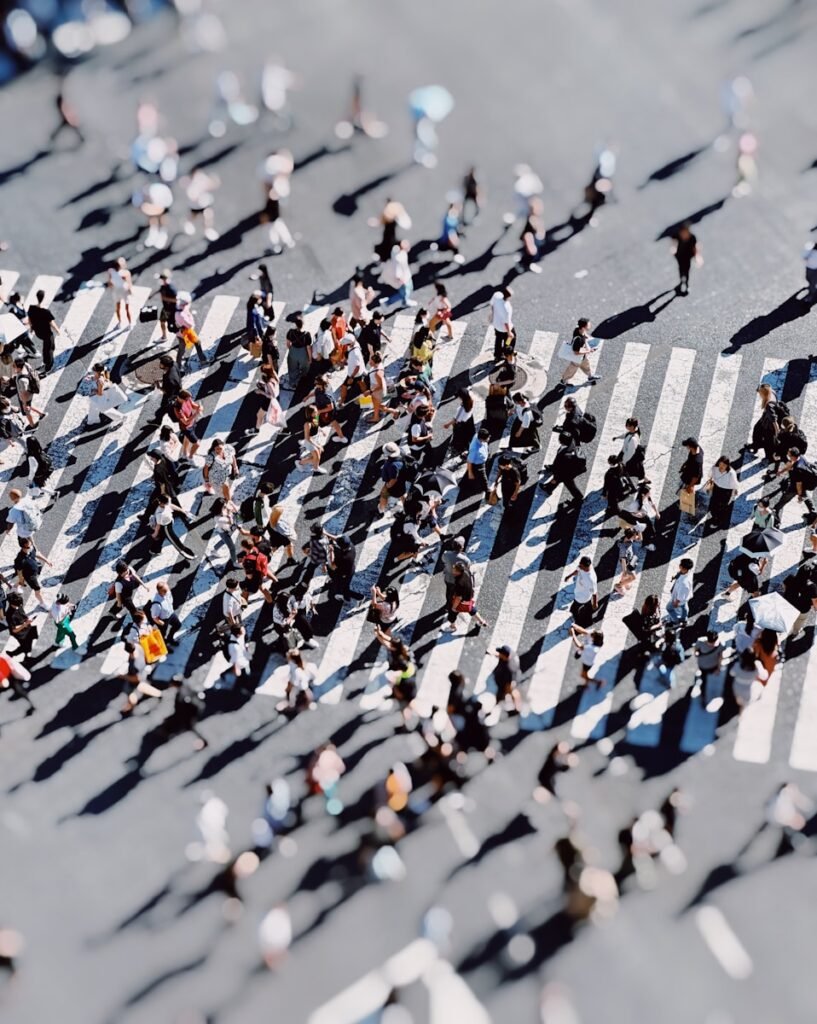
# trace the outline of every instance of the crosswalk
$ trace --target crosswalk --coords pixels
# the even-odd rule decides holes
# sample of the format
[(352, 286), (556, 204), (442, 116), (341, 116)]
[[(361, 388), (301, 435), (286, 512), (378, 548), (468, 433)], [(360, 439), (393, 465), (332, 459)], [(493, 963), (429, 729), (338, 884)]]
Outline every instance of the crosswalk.
[[(708, 468), (722, 452), (735, 454), (749, 436), (758, 410), (756, 387), (763, 380), (785, 398), (806, 435), (817, 436), (817, 363), (804, 368), (773, 356), (761, 361), (746, 352), (710, 356), (680, 343), (664, 348), (639, 342), (603, 343), (598, 352), (600, 368), (611, 384), (603, 389), (580, 386), (573, 395), (598, 421), (598, 437), (586, 450), (588, 470), (580, 482), (586, 495), (579, 518), (560, 513), (561, 486), (549, 494), (537, 488), (538, 470), (551, 462), (558, 442), (550, 428), (562, 417), (558, 397), (543, 395), (543, 450), (528, 457), (529, 479), (512, 557), (497, 557), (498, 538), (509, 531), (501, 506), (470, 503), (456, 490), (448, 496), (441, 523), (451, 533), (465, 533), (479, 607), (492, 623), (478, 638), (467, 633), (439, 634), (443, 601), (436, 545), (425, 565), (407, 569), (399, 579), (401, 637), (422, 647), (415, 707), (422, 715), (446, 704), (451, 671), (466, 670), (487, 710), (494, 704), (491, 650), (507, 642), (526, 657), (524, 730), (558, 728), (558, 709), (573, 701), (567, 730), (579, 744), (613, 738), (626, 748), (664, 750), (674, 743), (682, 756), (693, 756), (719, 742), (718, 696), (724, 679), (712, 681), (708, 704), (695, 689), (670, 690), (646, 676), (637, 683), (626, 653), (633, 643), (627, 622), (649, 592), (658, 593), (664, 605), (681, 557), (692, 558), (697, 583), (693, 616), (730, 635), (740, 601), (717, 600), (756, 498), (773, 492), (760, 460), (747, 457), (739, 467), (739, 491), (729, 529), (712, 537), (694, 519), (673, 512), (680, 440), (688, 432), (700, 437)], [(103, 625), (114, 564), (144, 542), (140, 519), (153, 487), (145, 450), (156, 433), (146, 422), (155, 413), (156, 399), (127, 373), (129, 362), (159, 356), (160, 327), (137, 322), (151, 289), (137, 285), (132, 302), (135, 324), (120, 331), (106, 289), (86, 286), (55, 312), (64, 332), (57, 339), (54, 371), (43, 379), (41, 401), (48, 403), (49, 419), (38, 432), (56, 467), (50, 485), (60, 493), (41, 534), (50, 561), (45, 590), (63, 587), (78, 605), (74, 627), (90, 646), (51, 658), (54, 670), (71, 669), (90, 654), (101, 653), (103, 675), (120, 671), (123, 648)], [(197, 309), (208, 366), (194, 362), (184, 385), (206, 405), (201, 454), (217, 436), (238, 444), (241, 469), (234, 500), (253, 494), (262, 477), (278, 484), (278, 498), (305, 543), (311, 522), (355, 536), (357, 556), (352, 590), (364, 595), (389, 572), (389, 515), (376, 515), (380, 448), (400, 430), (371, 427), (354, 407), (344, 414), (348, 445), (330, 444), (325, 461), (331, 476), (315, 477), (296, 462), (303, 388), (281, 393), (290, 428), (266, 427), (249, 441), (242, 434), (254, 417), (255, 364), (234, 339), (244, 314), (241, 296), (217, 294)], [(170, 579), (184, 627), (177, 646), (155, 672), (159, 680), (208, 660), (208, 686), (227, 666), (202, 639), (214, 605), (219, 604), (226, 554), (207, 524), (210, 502), (203, 500), (200, 466), (186, 475), (180, 494), (181, 506), (205, 525), (189, 535), (198, 563), (185, 570), (170, 546), (146, 561), (143, 577), (151, 588), (162, 578)], [(764, 764), (785, 747), (792, 768), (817, 772), (817, 656), (814, 649), (781, 667), (722, 739), (735, 761)], [(619, 451), (624, 422), (630, 414), (642, 418), (651, 491), (667, 523), (658, 552), (643, 557), (636, 584), (620, 598), (610, 593), (617, 573), (615, 523), (606, 518), (601, 486), (609, 456)], [(384, 653), (374, 649), (364, 599), (340, 602), (314, 656), (321, 702), (346, 699), (346, 679), (363, 668), (368, 679), (363, 692), (350, 696), (368, 710), (387, 702)], [(601, 567), (599, 627), (606, 634), (595, 686), (579, 691), (568, 632), (572, 587), (567, 579), (585, 554)], [(440, 340), (434, 362), (435, 401), (446, 411), (463, 381), (485, 378), (494, 338), (478, 321), (456, 321), (453, 338)], [(115, 424), (97, 431), (86, 430), (82, 379), (96, 360), (124, 368), (128, 400)], [(792, 501), (783, 512), (784, 542), (765, 575), (774, 587), (799, 564), (805, 541), (799, 505)], [(255, 602), (247, 620), (263, 697), (282, 660), (268, 649), (262, 605)], [(30, 281), (13, 269), (0, 269), (0, 295), (19, 288), (30, 303), (42, 288), (50, 305), (62, 286), (61, 277), (43, 274)], [(560, 370), (557, 331), (545, 324), (522, 343), (528, 357), (555, 374)], [(413, 317), (400, 314), (391, 324), (386, 370), (393, 377), (409, 350)], [(17, 549), (13, 531), (0, 539), (0, 565), (9, 566)], [(7, 459), (0, 472), (0, 488), (19, 484), (19, 472)], [(315, 330), (328, 307), (307, 309), (307, 328)], [(558, 569), (546, 564), (555, 544), (564, 554)], [(667, 729), (669, 709), (682, 718), (681, 728)], [(50, 641), (49, 624), (42, 623), (38, 651)], [(277, 301), (273, 316), (280, 323), (288, 307)], [(650, 382), (660, 368), (660, 388), (656, 394)], [(330, 378), (336, 389), (344, 377), (341, 369)], [(320, 592), (320, 573), (311, 588)]]

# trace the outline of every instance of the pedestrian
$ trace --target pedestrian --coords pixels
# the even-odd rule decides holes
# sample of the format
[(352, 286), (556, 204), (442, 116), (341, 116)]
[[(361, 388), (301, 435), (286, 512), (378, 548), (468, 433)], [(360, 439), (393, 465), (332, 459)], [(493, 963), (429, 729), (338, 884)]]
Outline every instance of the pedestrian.
[(183, 178), (180, 183), (185, 191), (188, 203), (188, 217), (183, 226), (185, 233), (189, 235), (195, 234), (197, 221), (201, 218), (204, 228), (204, 235), (207, 240), (213, 242), (219, 238), (219, 233), (214, 227), (214, 192), (221, 183), (219, 178), (201, 168), (194, 168), (187, 179)]
[(504, 510), (506, 513), (514, 510), (523, 485), (522, 465), (519, 460), (507, 454), (500, 456), (498, 460), (498, 476), (493, 490), (501, 494)]
[(476, 222), (480, 215), (483, 203), (483, 189), (478, 177), (476, 167), (471, 166), (464, 177), (462, 187), (463, 198), (461, 219), (463, 226), (467, 224), (468, 207), (469, 203), (473, 205), (474, 211), (473, 221)]
[(741, 552), (728, 563), (728, 572), (733, 581), (722, 593), (722, 597), (729, 597), (738, 589), (745, 590), (750, 596), (759, 596), (761, 581), (761, 576), (767, 564), (767, 559), (758, 557)]
[(239, 477), (239, 472), (235, 449), (220, 438), (214, 438), (204, 464), (202, 472), (206, 493), (211, 494), (218, 490), (225, 501), (230, 501), (232, 497), (232, 489)]
[(116, 578), (109, 592), (115, 601), (115, 610), (114, 615), (118, 618), (122, 617), (127, 609), (131, 617), (135, 617), (137, 610), (134, 600), (136, 592), (140, 589), (147, 590), (146, 584), (126, 561), (118, 561), (115, 566)]
[(57, 648), (62, 647), (64, 639), (68, 638), (73, 650), (78, 650), (79, 644), (71, 620), (76, 611), (76, 606), (65, 593), (59, 593), (51, 606), (49, 612), (55, 624), (56, 631), (54, 644)]
[(685, 222), (678, 227), (676, 234), (673, 237), (673, 245), (672, 250), (677, 264), (679, 276), (679, 282), (676, 288), (676, 293), (681, 296), (686, 296), (689, 292), (689, 276), (693, 259), (699, 267), (703, 262), (696, 236), (691, 232), (689, 223)]
[(452, 455), (462, 458), (466, 453), (475, 434), (474, 411), (474, 400), (469, 388), (462, 388), (457, 392), (458, 405), (456, 411), (451, 419), (442, 424), (443, 429), (452, 429), (450, 448)]
[(262, 299), (262, 306), (264, 311), (267, 316), (271, 316), (274, 310), (274, 291), (273, 282), (268, 267), (267, 263), (259, 263), (256, 272), (250, 275), (250, 279), (258, 282), (258, 290)]
[[(0, 657), (0, 689), (10, 689), (20, 699), (25, 701), (28, 705), (27, 716), (32, 715), (36, 709), (23, 683), (31, 680), (31, 674), (25, 667), (23, 663), (7, 653), (2, 653)], [(2, 945), (3, 931), (0, 931), (0, 967), (4, 966), (5, 952)]]
[(55, 492), (46, 485), (53, 472), (53, 464), (49, 455), (40, 442), (32, 433), (26, 437), (26, 447), (28, 478), (27, 485), (29, 494), (34, 498), (38, 497), (44, 493), (53, 499)]
[(41, 289), (36, 292), (36, 303), (28, 307), (27, 318), (32, 332), (42, 342), (43, 375), (49, 373), (53, 368), (55, 349), (55, 335), (61, 334), (62, 330), (58, 324), (52, 312), (44, 306), (45, 292)]
[(621, 436), (622, 443), (621, 462), (624, 474), (628, 478), (631, 488), (635, 486), (636, 482), (643, 480), (645, 473), (645, 452), (642, 441), (639, 420), (633, 416), (625, 421), (625, 434)]
[(222, 598), (221, 610), (222, 620), (217, 629), (219, 633), (228, 633), (229, 627), (241, 623), (244, 609), (248, 602), (241, 592), (238, 580), (230, 576), (225, 582), (225, 588)]
[(195, 313), (191, 305), (192, 298), (189, 292), (178, 292), (175, 316), (175, 324), (177, 331), (177, 348), (176, 361), (177, 365), (183, 372), (186, 368), (193, 348), (195, 348), (201, 366), (209, 365), (210, 360), (205, 356), (196, 327)]
[(204, 405), (196, 401), (188, 390), (181, 388), (172, 399), (171, 414), (179, 425), (182, 439), (182, 460), (188, 464), (193, 464), (200, 445), (198, 424), (204, 412)]
[(416, 674), (416, 663), (411, 651), (401, 638), (390, 634), (376, 627), (374, 636), (387, 652), (388, 667), (385, 676), (392, 687), (393, 696), (403, 705), (404, 720), (408, 718), (408, 704), (414, 698), (416, 690), (415, 678)]
[(607, 502), (607, 515), (618, 515), (621, 503), (629, 491), (628, 482), (625, 482), (623, 466), (620, 454), (608, 456), (608, 468), (605, 472), (602, 489), (602, 494)]
[(227, 651), (227, 655), (230, 665), (230, 671), (241, 688), (250, 672), (251, 664), (250, 653), (247, 646), (246, 630), (241, 623), (230, 627)]
[(419, 559), (420, 553), (431, 543), (420, 536), (421, 509), (417, 508), (413, 511), (400, 510), (396, 513), (390, 529), (390, 553), (396, 562), (404, 561), (408, 559)]
[(522, 713), (522, 700), (520, 688), (522, 676), (520, 660), (517, 652), (510, 645), (504, 644), (493, 650), (489, 650), (485, 653), (496, 655), (497, 662), (493, 670), (493, 678), (497, 691), (497, 703), (501, 702), (509, 713)]
[(570, 607), (570, 613), (575, 623), (585, 629), (590, 628), (595, 613), (598, 607), (598, 585), (597, 576), (591, 560), (588, 556), (582, 556), (576, 569), (570, 573), (564, 578), (566, 583), (575, 578), (573, 600)]
[(543, 218), (543, 205), (539, 197), (534, 197), (529, 201), (525, 220), (520, 234), (521, 250), (517, 262), (521, 272), (529, 271), (540, 275), (543, 269), (535, 262), (538, 258), (540, 244), (544, 241), (545, 233)]
[(312, 334), (305, 330), (303, 315), (299, 313), (293, 317), (293, 325), (287, 333), (286, 337), (287, 359), (287, 370), (289, 389), (294, 390), (301, 379), (310, 372), (312, 361)]
[(169, 646), (175, 644), (175, 636), (181, 628), (181, 621), (175, 610), (173, 598), (168, 583), (161, 579), (156, 585), (156, 592), (150, 604), (149, 611), (149, 617), (154, 626), (158, 628), (162, 634), (165, 643)]
[(151, 529), (151, 552), (156, 555), (160, 552), (165, 539), (169, 540), (171, 544), (185, 560), (191, 561), (196, 554), (179, 538), (174, 528), (174, 519), (177, 512), (180, 516), (185, 517), (185, 511), (178, 505), (172, 502), (168, 496), (163, 494), (158, 497), (157, 506), (151, 517), (150, 523)]
[(159, 312), (159, 321), (161, 336), (161, 340), (166, 341), (168, 337), (168, 325), (174, 332), (176, 328), (175, 316), (178, 296), (178, 290), (172, 280), (172, 271), (168, 268), (163, 268), (158, 275), (160, 283), (157, 289), (152, 293), (151, 297), (158, 295), (160, 299), (161, 308)]
[(763, 628), (753, 644), (753, 650), (769, 678), (779, 664), (780, 656), (778, 633), (773, 629)]
[(574, 623), (570, 627), (570, 633), (571, 641), (575, 649), (574, 656), (581, 663), (580, 676), (583, 684), (592, 683), (597, 686), (601, 685), (601, 680), (592, 673), (592, 669), (596, 661), (599, 652), (604, 643), (604, 634), (598, 630), (590, 630)]
[(42, 512), (30, 495), (23, 496), (22, 492), (16, 488), (12, 488), (9, 492), (11, 506), (6, 515), (5, 532), (7, 533), (16, 528), (18, 540), (29, 539), (34, 540), (34, 536), (41, 527), (43, 521)]
[(674, 625), (683, 625), (689, 617), (689, 603), (693, 590), (693, 574), (694, 562), (688, 558), (681, 558), (679, 565), (679, 571), (673, 578), (669, 601), (666, 610), (667, 620)]
[(647, 551), (654, 551), (656, 547), (657, 533), (657, 526), (659, 519), (659, 513), (651, 494), (651, 483), (646, 480), (639, 484), (634, 495), (626, 501), (619, 511), (619, 517), (621, 521), (634, 527), (638, 532), (640, 542)]
[(113, 295), (115, 306), (115, 315), (120, 329), (125, 328), (127, 320), (127, 327), (132, 327), (133, 321), (131, 306), (133, 287), (132, 277), (125, 258), (119, 257), (112, 268), (109, 268), (107, 285)]
[(772, 465), (764, 476), (764, 480), (774, 480), (782, 463), (786, 461), (788, 451), (792, 448), (797, 448), (802, 455), (806, 454), (809, 444), (808, 440), (804, 432), (798, 427), (794, 418), (790, 416), (782, 416), (779, 421), (779, 425), (774, 444)]
[(27, 586), (32, 590), (40, 608), (47, 611), (49, 607), (46, 602), (41, 589), (39, 574), (41, 565), (53, 566), (51, 562), (36, 548), (31, 538), (20, 538), (19, 542), (20, 548), (14, 560), (14, 566), (20, 588)]
[(704, 453), (696, 438), (690, 436), (683, 440), (682, 444), (687, 450), (687, 455), (679, 470), (680, 482), (680, 488), (693, 496), (696, 487), (700, 484), (703, 478)]
[[(373, 354), (382, 354), (384, 343), (388, 345), (391, 341), (390, 335), (385, 332), (383, 313), (379, 310), (375, 310), (368, 321), (363, 323), (357, 336), (358, 342), (364, 357), (364, 361), (369, 362)], [(342, 340), (342, 346), (348, 356), (346, 347), (352, 343), (348, 333)]]
[(155, 386), (162, 394), (161, 402), (156, 415), (151, 422), (155, 426), (160, 426), (165, 415), (170, 416), (176, 399), (182, 388), (182, 382), (180, 373), (173, 358), (168, 355), (162, 355), (159, 360), (162, 376)]
[[(21, 415), (13, 409), (8, 399), (0, 397), (0, 451), (5, 451), (9, 449), (15, 449), (21, 445), (21, 440), (26, 432)], [(29, 434), (26, 440), (33, 439), (33, 435)]]
[(540, 440), (538, 428), (542, 421), (541, 414), (530, 403), (523, 393), (518, 392), (513, 395), (514, 415), (508, 447), (512, 449), (529, 449), (536, 452), (540, 447)]
[(753, 698), (756, 684), (765, 684), (768, 680), (768, 674), (756, 656), (754, 650), (750, 648), (742, 652), (730, 665), (727, 676), (729, 686), (740, 714)]
[(298, 710), (304, 708), (314, 709), (316, 706), (313, 689), (317, 679), (317, 670), (314, 664), (305, 662), (301, 651), (297, 648), (288, 650), (286, 655), (288, 672), (287, 687), (285, 697), (286, 705), (293, 710)]
[(384, 634), (389, 635), (398, 617), (400, 604), (399, 591), (394, 587), (390, 586), (382, 590), (375, 584), (371, 589), (371, 597), (366, 619), (374, 624)]
[(516, 336), (513, 323), (512, 289), (505, 285), (500, 287), (493, 293), (490, 306), (491, 314), (491, 325), (494, 331), (494, 362), (500, 362), (508, 349), (515, 350), (516, 342)]
[(803, 254), (803, 258), (805, 266), (806, 288), (806, 293), (802, 301), (809, 304), (817, 301), (817, 242), (809, 242), (805, 248)]
[(710, 493), (709, 506), (709, 514), (718, 529), (728, 528), (731, 517), (733, 505), (738, 493), (738, 480), (736, 472), (727, 456), (722, 455), (711, 469), (709, 479), (706, 486)]
[(276, 371), (270, 366), (261, 366), (260, 379), (256, 381), (254, 395), (257, 405), (255, 425), (245, 431), (245, 436), (254, 436), (260, 432), (262, 425), (267, 424), (276, 429), (282, 429), (285, 425), (285, 417), (281, 406), (279, 402), (280, 384)]
[(702, 702), (705, 707), (709, 704), (708, 696), (710, 679), (720, 673), (723, 663), (726, 650), (725, 646), (721, 641), (717, 630), (708, 630), (704, 637), (699, 638), (695, 645), (694, 650), (697, 660), (697, 676), (700, 682), (700, 693)]
[(420, 371), (430, 379), (433, 367), (434, 340), (427, 326), (420, 325), (416, 330), (412, 338), (409, 351), (410, 360), (418, 365)]
[(795, 497), (806, 506), (808, 513), (805, 517), (811, 522), (815, 516), (815, 508), (811, 494), (817, 485), (817, 468), (805, 458), (797, 448), (792, 448), (787, 453), (787, 460), (777, 472), (777, 476), (789, 475), (788, 488), (782, 487), (780, 492), (781, 496), (774, 509), (779, 514), (784, 506)]
[(435, 282), (435, 295), (429, 307), (429, 321), (428, 328), (432, 336), (441, 327), (445, 327), (449, 340), (453, 340), (452, 307), (446, 285), (441, 282)]
[(303, 407), (304, 422), (303, 437), (301, 444), (301, 457), (298, 464), (311, 467), (314, 474), (326, 475), (326, 470), (320, 467), (321, 458), (328, 439), (328, 430), (320, 426), (320, 415), (316, 405), (308, 404)]
[(363, 276), (356, 272), (351, 279), (349, 293), (349, 301), (352, 319), (364, 326), (368, 324), (373, 315), (369, 308), (369, 304), (374, 300), (374, 290), (364, 285)]
[(399, 447), (393, 442), (387, 442), (383, 446), (382, 451), (383, 463), (380, 469), (380, 477), (382, 484), (379, 494), (378, 511), (381, 515), (387, 511), (391, 499), (400, 500), (405, 492), (406, 480), (404, 473), (404, 464)]
[(598, 375), (593, 373), (588, 357), (596, 350), (592, 343), (590, 332), (592, 326), (589, 318), (583, 317), (578, 319), (570, 344), (571, 353), (564, 371), (557, 385), (557, 390), (563, 390), (579, 369), (583, 372), (589, 384), (595, 384), (602, 378)]
[(576, 444), (570, 434), (563, 433), (559, 434), (559, 444), (550, 468), (551, 480), (540, 482), (539, 486), (550, 493), (559, 485), (564, 485), (571, 496), (571, 500), (563, 504), (564, 509), (578, 508), (583, 500), (583, 496), (576, 483), (576, 478), (586, 471), (586, 462), (579, 453)]
[(309, 440), (313, 429), (325, 431), (327, 427), (331, 431), (331, 435), (341, 444), (348, 444), (348, 440), (345, 436), (337, 417), (337, 405), (331, 393), (331, 387), (328, 380), (325, 376), (318, 376), (315, 381), (315, 386), (313, 392), (305, 398), (304, 402), (312, 401), (317, 412), (317, 428), (310, 422), (310, 430), (305, 433), (305, 439)]
[(333, 539), (329, 547), (328, 558), (326, 565), (327, 574), (329, 578), (328, 592), (334, 599), (342, 601), (354, 596), (362, 596), (351, 591), (351, 585), (355, 570), (356, 553), (355, 548), (348, 536), (341, 535)]
[(128, 397), (123, 388), (111, 380), (110, 372), (103, 363), (95, 363), (92, 368), (92, 378), (94, 390), (89, 397), (89, 404), (87, 422), (89, 426), (99, 425), (101, 415), (106, 416), (106, 422), (122, 422), (124, 415), (117, 407), (125, 403)]
[(382, 277), (384, 283), (392, 289), (392, 293), (388, 298), (381, 300), (380, 307), (384, 310), (396, 305), (402, 307), (414, 307), (418, 304), (411, 297), (413, 290), (413, 279), (409, 259), (409, 243), (406, 239), (392, 247), (389, 260), (384, 269)]
[(781, 419), (789, 413), (788, 407), (779, 401), (773, 388), (768, 383), (763, 383), (756, 388), (760, 401), (761, 411), (758, 419), (753, 426), (752, 441), (747, 450), (755, 454), (762, 448), (767, 461), (773, 461)]
[(628, 591), (636, 578), (637, 560), (634, 549), (634, 545), (639, 539), (638, 531), (633, 527), (629, 527), (624, 530), (618, 546), (618, 559), (621, 575), (618, 581), (613, 588), (614, 593), (621, 595)]
[(297, 540), (297, 534), (293, 525), (285, 516), (285, 507), (281, 504), (275, 504), (270, 509), (267, 525), (270, 544), (273, 550), (283, 547), (289, 563), (295, 563), (296, 559), (294, 546)]
[(436, 241), (431, 243), (430, 250), (451, 253), (453, 262), (460, 265), (466, 261), (460, 252), (460, 237), (459, 232), (461, 207), (457, 201), (448, 203), (445, 214), (443, 218), (440, 236)]
[(281, 200), (283, 196), (281, 189), (281, 182), (276, 180), (276, 184), (271, 185), (267, 192), (264, 214), (264, 218), (269, 226), (268, 230), (270, 244), (273, 254), (280, 255), (285, 247), (289, 249), (294, 248), (295, 241), (281, 213)]
[(268, 324), (266, 313), (263, 304), (263, 298), (260, 291), (253, 291), (247, 300), (245, 322), (245, 346), (253, 358), (260, 358), (262, 354), (262, 340)]
[(429, 406), (421, 405), (416, 409), (409, 422), (407, 441), (410, 457), (421, 467), (431, 452), (434, 437), (433, 424), (433, 411)]
[(8, 606), (6, 614), (6, 623), (12, 638), (16, 640), (18, 645), (17, 650), (8, 652), (14, 656), (21, 655), (23, 665), (27, 664), (31, 656), (33, 646), (39, 634), (37, 626), (25, 611), (23, 598), (21, 594), (14, 592), (8, 595)]
[(241, 584), (242, 596), (245, 602), (249, 601), (250, 596), (260, 592), (265, 602), (269, 604), (273, 599), (271, 591), (267, 585), (267, 581), (278, 582), (278, 578), (270, 569), (266, 545), (256, 544), (246, 539), (241, 542), (242, 551), (239, 557), (244, 573), (244, 578)]
[(482, 491), (487, 498), (489, 491), (487, 475), (487, 462), (489, 450), (490, 431), (484, 427), (480, 427), (476, 434), (472, 439), (468, 450), (466, 466), (466, 479), (470, 482), (474, 482)]
[(387, 389), (387, 380), (381, 354), (377, 352), (373, 352), (370, 357), (369, 364), (369, 369), (366, 374), (367, 392), (372, 404), (372, 414), (367, 414), (366, 419), (373, 424), (379, 423), (384, 413), (389, 414), (385, 406)]
[[(28, 420), (29, 430), (34, 430), (48, 414), (45, 410), (34, 405), (34, 400), (40, 391), (40, 381), (39, 376), (28, 363), (25, 359), (18, 357), (14, 359), (14, 380), (16, 388), (20, 411)], [(36, 413), (38, 418), (36, 423), (31, 414)]]
[(777, 514), (771, 507), (769, 499), (760, 497), (753, 507), (752, 514), (752, 520), (753, 528), (763, 530), (769, 527), (775, 527), (778, 522), (778, 518)]
[(170, 681), (169, 687), (175, 690), (173, 712), (159, 725), (161, 736), (165, 740), (184, 732), (190, 732), (195, 738), (194, 750), (204, 750), (209, 744), (198, 728), (200, 718), (207, 711), (203, 694), (181, 676), (176, 675)]

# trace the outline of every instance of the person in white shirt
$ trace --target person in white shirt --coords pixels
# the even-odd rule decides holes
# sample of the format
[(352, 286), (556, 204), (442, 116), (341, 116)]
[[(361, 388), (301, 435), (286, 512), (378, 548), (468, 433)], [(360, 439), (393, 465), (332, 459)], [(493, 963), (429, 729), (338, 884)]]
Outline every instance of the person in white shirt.
[(242, 620), (242, 612), (246, 605), (246, 601), (242, 597), (238, 581), (232, 578), (227, 578), (225, 585), (225, 591), (222, 598), (222, 612), (227, 628), (240, 624)]
[(689, 603), (693, 590), (693, 578), (692, 571), (695, 562), (688, 558), (682, 558), (679, 565), (679, 571), (674, 579), (668, 604), (666, 610), (669, 621), (674, 625), (680, 624), (686, 621), (689, 615)]
[(592, 622), (593, 615), (598, 606), (598, 585), (597, 576), (589, 557), (583, 555), (576, 570), (566, 576), (565, 581), (569, 581), (575, 577), (574, 590), (574, 598), (570, 608), (575, 623), (585, 629), (589, 628)]
[(413, 279), (409, 262), (409, 244), (408, 240), (403, 240), (392, 248), (390, 259), (383, 273), (383, 281), (394, 289), (393, 294), (380, 304), (382, 310), (398, 304), (403, 307), (413, 307), (417, 305), (416, 301), (411, 299), (413, 288)]
[(707, 487), (710, 491), (709, 510), (709, 515), (719, 528), (728, 528), (732, 507), (738, 492), (738, 478), (729, 458), (722, 455), (711, 469)]
[(515, 349), (515, 334), (513, 324), (513, 308), (510, 300), (513, 294), (511, 287), (504, 286), (495, 292), (491, 299), (491, 322), (494, 332), (494, 359), (498, 362), (502, 360), (506, 349)]
[(346, 335), (350, 344), (347, 353), (346, 378), (341, 386), (341, 402), (346, 403), (348, 388), (356, 384), (362, 392), (366, 385), (365, 362), (363, 354), (357, 339), (352, 335)]
[(12, 504), (7, 514), (5, 533), (16, 527), (17, 535), (19, 540), (28, 539), (33, 539), (36, 532), (42, 524), (42, 513), (30, 497), (24, 496), (18, 489), (14, 488), (9, 491), (9, 498)]
[(189, 560), (195, 557), (195, 553), (185, 546), (174, 530), (174, 513), (185, 514), (182, 508), (172, 503), (167, 495), (161, 495), (158, 499), (158, 505), (151, 518), (152, 534), (152, 553), (158, 553), (165, 538), (169, 540), (174, 548), (185, 558)]
[(181, 626), (181, 621), (175, 611), (173, 598), (167, 583), (159, 580), (156, 587), (156, 593), (150, 605), (150, 618), (152, 622), (162, 633), (166, 644), (170, 645), (174, 643), (174, 638)]
[(230, 632), (230, 639), (228, 645), (228, 656), (231, 668), (237, 679), (249, 674), (250, 660), (245, 631), (243, 624), (232, 625)]
[(597, 630), (591, 631), (574, 624), (569, 630), (572, 643), (575, 648), (574, 657), (580, 660), (581, 666), (581, 678), (583, 683), (594, 683), (597, 687), (601, 681), (591, 674), (591, 670), (597, 658), (598, 653), (604, 642), (603, 632)]

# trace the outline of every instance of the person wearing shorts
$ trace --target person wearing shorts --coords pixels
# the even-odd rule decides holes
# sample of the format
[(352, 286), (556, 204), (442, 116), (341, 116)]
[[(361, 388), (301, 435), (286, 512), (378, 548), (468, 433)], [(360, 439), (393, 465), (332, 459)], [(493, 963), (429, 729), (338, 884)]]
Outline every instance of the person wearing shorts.
[(188, 390), (181, 390), (175, 400), (174, 409), (174, 414), (179, 424), (179, 430), (183, 443), (183, 451), (182, 458), (187, 462), (192, 462), (200, 443), (197, 431), (197, 421), (203, 410), (203, 406), (194, 400)]

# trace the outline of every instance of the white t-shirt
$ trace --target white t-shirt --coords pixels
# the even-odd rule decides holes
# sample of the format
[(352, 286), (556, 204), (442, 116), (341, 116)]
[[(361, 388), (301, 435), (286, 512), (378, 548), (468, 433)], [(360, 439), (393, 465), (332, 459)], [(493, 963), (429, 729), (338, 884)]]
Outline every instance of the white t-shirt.
[(32, 538), (32, 531), (26, 528), (24, 519), (25, 499), (23, 499), (10, 508), (7, 515), (7, 521), (16, 526), (18, 539)]
[(580, 663), (584, 668), (589, 669), (592, 667), (596, 659), (598, 652), (598, 648), (591, 642), (587, 642), (584, 646), (580, 658)]
[(693, 588), (693, 577), (691, 571), (678, 576), (673, 585), (671, 593), (671, 599), (680, 603), (687, 603), (692, 596)]
[(492, 325), (495, 330), (503, 332), (507, 330), (507, 325), (512, 323), (512, 305), (510, 301), (505, 299), (501, 292), (495, 292), (491, 300), (492, 318)]
[(591, 600), (597, 591), (597, 577), (594, 568), (590, 567), (589, 571), (579, 568), (575, 577), (574, 592), (574, 600), (580, 604), (584, 604)]
[(515, 415), (520, 425), (524, 429), (528, 429), (531, 425), (533, 421), (533, 413), (531, 407), (528, 405), (523, 406), (515, 405)]
[(359, 346), (356, 344), (349, 351), (347, 359), (347, 375), (350, 377), (355, 377), (359, 375), (363, 372), (365, 366), (364, 361), (363, 354)]
[(174, 612), (174, 604), (172, 596), (169, 592), (165, 595), (156, 594), (151, 603), (151, 617), (158, 618), (163, 621), (168, 619)]
[(241, 615), (242, 605), (240, 599), (229, 591), (224, 593), (222, 604), (222, 612), (225, 618), (230, 618), (234, 620), (240, 619)]
[(634, 456), (640, 443), (640, 435), (636, 432), (628, 432), (623, 439), (622, 448), (622, 452), (623, 460), (625, 464), (631, 460)]
[(317, 346), (317, 355), (324, 359), (330, 358), (335, 349), (335, 340), (331, 328), (321, 333), (318, 339)]
[(159, 505), (154, 512), (154, 520), (157, 525), (162, 526), (167, 526), (172, 524), (174, 516), (172, 510), (169, 505), (165, 506)]

